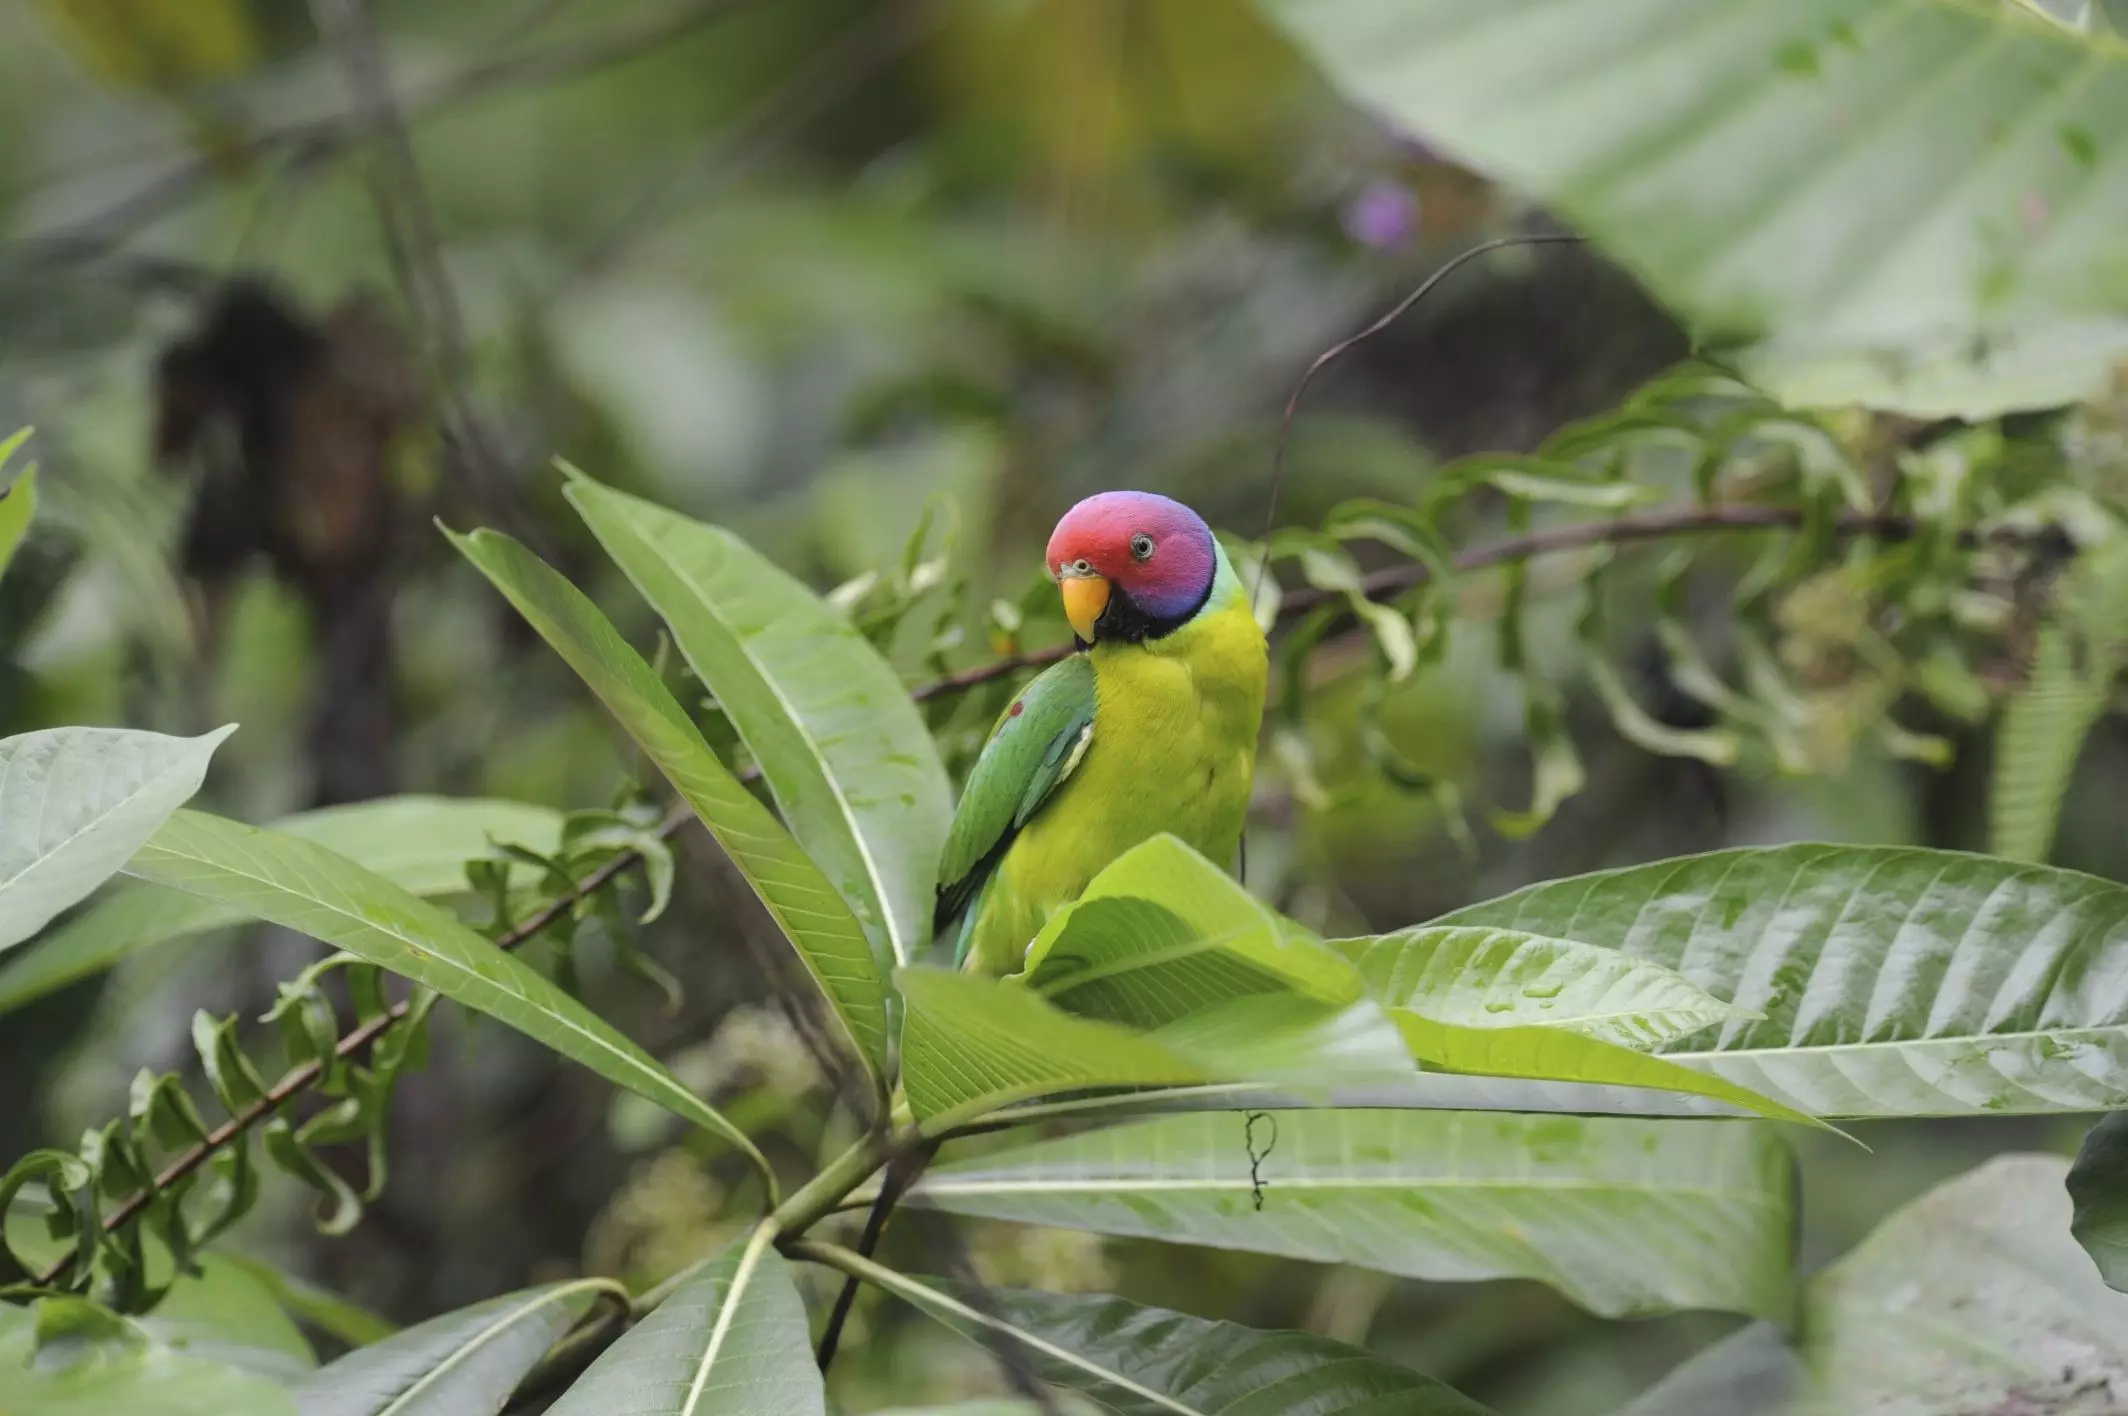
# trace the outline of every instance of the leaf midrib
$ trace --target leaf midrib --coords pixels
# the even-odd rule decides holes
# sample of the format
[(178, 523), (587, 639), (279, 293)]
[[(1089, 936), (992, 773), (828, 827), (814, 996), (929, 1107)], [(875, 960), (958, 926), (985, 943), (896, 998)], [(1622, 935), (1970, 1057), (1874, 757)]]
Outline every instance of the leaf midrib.
[(776, 1233), (775, 1225), (763, 1222), (756, 1227), (727, 1288), (702, 1357), (677, 1416), (691, 1416), (696, 1411), (710, 1374), (726, 1340), (753, 1273)]
[[(40, 868), (56, 860), (82, 839), (168, 777), (191, 765), (188, 759), (172, 763), (137, 785), (132, 791), (90, 819), (74, 832), (44, 853), (35, 857), (18, 873), (0, 879), (0, 894), (16, 889)], [(43, 785), (43, 795), (33, 819), (40, 821), (49, 805), (51, 774), (48, 770)], [(6, 785), (23, 753), (19, 751), (10, 755), (7, 772), (0, 775), (0, 795), (4, 795)], [(99, 762), (99, 771), (108, 774), (110, 764)], [(186, 743), (196, 747), (200, 739), (188, 739)]]
[(881, 868), (836, 775), (824, 769), (825, 758), (813, 732), (773, 677), (764, 669), (744, 638), (717, 609), (713, 600), (693, 577), (683, 570), (657, 539), (638, 532), (638, 538), (696, 597), (732, 638), (756, 675), (781, 708), (810, 755), (809, 763), (819, 769), (816, 774), (826, 785), (861, 860), (874, 897), (874, 902), (897, 966), (908, 966), (908, 951), (892, 908)]
[[(644, 1061), (564, 1015), (543, 1010), (533, 999), (459, 960), (362, 913), (334, 903), (315, 893), (300, 893), (266, 875), (240, 869), (151, 838), (135, 861), (159, 853), (221, 871), (299, 900), (307, 901), (331, 914), (387, 937), (427, 962), (447, 966), (465, 977), (518, 1001), (609, 1056), (623, 1060), (632, 1071), (648, 1080), (663, 1094), (683, 1099), (686, 1115), (725, 1134), (737, 1134), (724, 1120), (655, 1067), (645, 1068)], [(305, 843), (338, 859), (345, 859), (314, 843)], [(454, 920), (448, 922), (457, 929), (465, 928)], [(425, 908), (434, 908), (410, 895)], [(196, 895), (202, 892), (178, 885)]]
[(1528, 1191), (1634, 1196), (1672, 1196), (1742, 1203), (1764, 1208), (1786, 1208), (1768, 1201), (1763, 1190), (1725, 1190), (1701, 1186), (1636, 1184), (1625, 1182), (1594, 1183), (1577, 1179), (1504, 1178), (1500, 1179), (1429, 1178), (1389, 1179), (1346, 1177), (1267, 1177), (1260, 1182), (1241, 1176), (1204, 1180), (1083, 1180), (1045, 1179), (958, 1181), (946, 1176), (922, 1181), (911, 1195), (1038, 1194), (1074, 1195), (1140, 1193), (1242, 1192), (1307, 1190), (1357, 1192), (1378, 1190), (1389, 1196), (1419, 1190)]
[(504, 1315), (470, 1341), (455, 1349), (440, 1363), (426, 1372), (413, 1384), (375, 1412), (373, 1416), (390, 1416), (406, 1409), (416, 1396), (466, 1358), (516, 1323), (545, 1306), (581, 1291), (612, 1291), (626, 1297), (625, 1290), (608, 1279), (585, 1279), (569, 1283), (540, 1295)]

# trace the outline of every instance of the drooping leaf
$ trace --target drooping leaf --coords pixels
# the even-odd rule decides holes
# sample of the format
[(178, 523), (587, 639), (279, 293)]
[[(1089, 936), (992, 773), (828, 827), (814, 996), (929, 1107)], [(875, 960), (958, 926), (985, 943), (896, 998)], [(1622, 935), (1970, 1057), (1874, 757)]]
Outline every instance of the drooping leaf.
[(283, 1309), (274, 1292), (244, 1267), (217, 1253), (200, 1257), (200, 1273), (179, 1276), (153, 1311), (139, 1322), (144, 1331), (165, 1345), (185, 1355), (245, 1370), (287, 1384), (317, 1366), (316, 1353)]
[(2071, 1231), (2091, 1258), (2108, 1287), (2128, 1293), (2128, 1112), (2114, 1112), (2100, 1119), (2087, 1134), (2065, 1182), (2074, 1207)]
[(793, 835), (833, 881), (866, 930), (886, 968), (908, 964), (928, 942), (937, 867), (952, 811), (950, 787), (927, 725), (892, 668), (844, 616), (732, 534), (574, 475), (566, 494), (601, 542), (666, 622), (679, 648), (749, 747)]
[(1025, 979), (1034, 989), (1068, 1012), (1144, 1027), (1160, 1027), (1208, 1004), (1269, 992), (1294, 992), (1331, 1004), (1348, 1004), (1361, 996), (1361, 982), (1348, 962), (1269, 910), (1226, 873), (1173, 836), (1161, 835), (1129, 850), (1095, 876), (1077, 902), (1053, 917), (1029, 947)]
[(2119, 317), (2112, 238), (2127, 208), (2107, 165), (2128, 137), (2128, 54), (2116, 41), (2029, 22), (2001, 7), (1944, 0), (1750, 0), (1711, 11), (1697, 0), (1646, 0), (1624, 11), (1608, 0), (1504, 0), (1476, 11), (1459, 0), (1263, 0), (1344, 91), (1449, 154), (1559, 209), (1688, 321), (1705, 345), (1734, 352), (1746, 374), (1791, 405), (1869, 405), (1924, 416), (1970, 416), (2070, 402), (2092, 389), (2128, 348), (2128, 322)]
[(903, 1084), (914, 1115), (927, 1122), (973, 1115), (1014, 1101), (1061, 1091), (1107, 1087), (1193, 1083), (1208, 1080), (1202, 1068), (1158, 1042), (1114, 1024), (1067, 1015), (1021, 984), (937, 969), (910, 968), (895, 976), (905, 1004), (902, 1046)]
[(763, 1225), (659, 1304), (648, 1317), (606, 1350), (549, 1410), (551, 1416), (743, 1416), (755, 1412), (789, 1416), (825, 1416), (825, 1391), (810, 1346), (805, 1308), (786, 1264), (773, 1247), (774, 1231)]
[(586, 597), (544, 562), (506, 535), (483, 531), (451, 539), (573, 668), (702, 819), (765, 904), (823, 990), (868, 1067), (883, 1068), (887, 1050), (887, 977), (881, 973), (864, 930), (835, 888), (769, 811), (723, 766), (658, 677)]
[(1677, 1122), (1481, 1113), (1301, 1110), (1266, 1113), (1270, 1124), (1233, 1111), (1165, 1117), (934, 1165), (912, 1191), (908, 1202), (993, 1218), (1341, 1263), (1440, 1281), (1524, 1276), (1545, 1282), (1594, 1312), (1617, 1315), (1703, 1306), (1781, 1318), (1789, 1305), (1794, 1193), (1792, 1163), (1774, 1132), (1749, 1122)]
[(1772, 1119), (1814, 1127), (1824, 1123), (1726, 1079), (1564, 1028), (1543, 1026), (1474, 1027), (1440, 1022), (1409, 1010), (1389, 1010), (1413, 1056), (1431, 1068), (1496, 1077), (1635, 1087), (1704, 1095)]
[(14, 1416), (110, 1416), (116, 1413), (151, 1413), (155, 1416), (298, 1416), (290, 1393), (268, 1379), (240, 1369), (184, 1355), (150, 1338), (140, 1327), (80, 1298), (44, 1298), (31, 1309), (0, 1304), (0, 1406)]
[(440, 909), (315, 843), (187, 810), (174, 815), (126, 867), (130, 874), (208, 898), (326, 942), (503, 1022), (612, 1081), (728, 1139), (767, 1173), (768, 1166), (746, 1136), (629, 1039), (541, 975)]
[(1436, 1021), (1468, 1027), (1544, 1025), (1569, 1030), (1624, 1047), (1647, 1049), (1714, 1024), (1753, 1015), (1716, 999), (1670, 968), (1609, 948), (1496, 928), (1416, 926), (1383, 935), (1330, 941), (1330, 946), (1355, 963), (1370, 995), (1386, 1006), (1406, 1009)]
[(1668, 1060), (1716, 1074), (1817, 1117), (1846, 1117), (2103, 1110), (2128, 1105), (2128, 889), (2083, 874), (1950, 852), (1901, 848), (1795, 845), (1726, 851), (1542, 884), (1449, 914), (1436, 924), (1514, 929), (1609, 947), (1677, 970), (1701, 989), (1763, 1017), (1728, 1022), (1664, 1046)]
[(625, 1289), (607, 1279), (578, 1279), (521, 1290), (463, 1308), (408, 1328), (379, 1343), (356, 1350), (316, 1370), (294, 1388), (300, 1416), (496, 1416), (520, 1382), (558, 1340), (603, 1297), (626, 1299)]
[[(495, 857), (490, 839), (551, 854), (559, 839), (563, 819), (552, 809), (508, 801), (408, 795), (308, 811), (271, 823), (274, 829), (321, 844), (419, 896), (432, 898), (465, 891), (464, 862)], [(58, 988), (109, 967), (138, 950), (246, 920), (245, 914), (205, 898), (131, 881), (42, 939), (36, 947), (0, 965), (0, 1015)]]
[(399, 1330), (395, 1324), (356, 1303), (246, 1255), (226, 1254), (218, 1256), (223, 1264), (244, 1270), (266, 1288), (289, 1314), (349, 1346), (364, 1346), (386, 1339)]
[(1081, 1392), (1119, 1416), (1253, 1416), (1257, 1412), (1315, 1416), (1484, 1416), (1487, 1409), (1438, 1381), (1362, 1350), (1307, 1333), (1263, 1331), (1100, 1295), (1059, 1295), (1015, 1289), (972, 1289), (946, 1280), (914, 1279), (859, 1259), (855, 1267), (873, 1283), (920, 1308), (949, 1327), (1009, 1355), (1042, 1381)]
[(57, 913), (80, 900), (120, 869), (151, 832), (198, 790), (215, 749), (234, 729), (234, 725), (189, 740), (142, 731), (98, 728), (59, 728), (0, 740), (0, 951), (36, 934)]

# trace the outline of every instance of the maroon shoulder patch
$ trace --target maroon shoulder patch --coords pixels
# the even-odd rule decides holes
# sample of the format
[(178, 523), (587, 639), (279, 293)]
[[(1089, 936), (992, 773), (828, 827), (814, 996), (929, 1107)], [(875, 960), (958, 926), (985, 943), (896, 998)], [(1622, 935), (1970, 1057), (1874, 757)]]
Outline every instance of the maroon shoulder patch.
[(1014, 701), (1009, 708), (1009, 716), (1016, 717), (1021, 715), (1024, 710), (1024, 703), (1020, 701)]

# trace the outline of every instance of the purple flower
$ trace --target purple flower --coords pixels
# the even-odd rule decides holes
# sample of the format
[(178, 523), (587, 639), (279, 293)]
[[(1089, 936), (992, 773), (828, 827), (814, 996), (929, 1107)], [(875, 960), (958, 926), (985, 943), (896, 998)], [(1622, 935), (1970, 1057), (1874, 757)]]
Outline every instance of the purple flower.
[(1370, 184), (1344, 208), (1341, 220), (1346, 234), (1357, 244), (1379, 249), (1401, 246), (1414, 235), (1418, 227), (1419, 205), (1416, 196), (1404, 184), (1379, 178)]

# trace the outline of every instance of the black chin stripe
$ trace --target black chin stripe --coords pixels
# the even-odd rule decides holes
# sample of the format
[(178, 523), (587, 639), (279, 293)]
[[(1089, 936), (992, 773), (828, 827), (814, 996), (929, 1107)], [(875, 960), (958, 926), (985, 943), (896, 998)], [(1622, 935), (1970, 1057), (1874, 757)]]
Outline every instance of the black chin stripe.
[(1148, 614), (1120, 587), (1114, 588), (1107, 605), (1095, 625), (1095, 639), (1102, 642), (1114, 641), (1136, 643), (1165, 636), (1195, 617), (1208, 601), (1217, 572), (1215, 563), (1211, 577), (1186, 611), (1171, 617), (1157, 618)]

